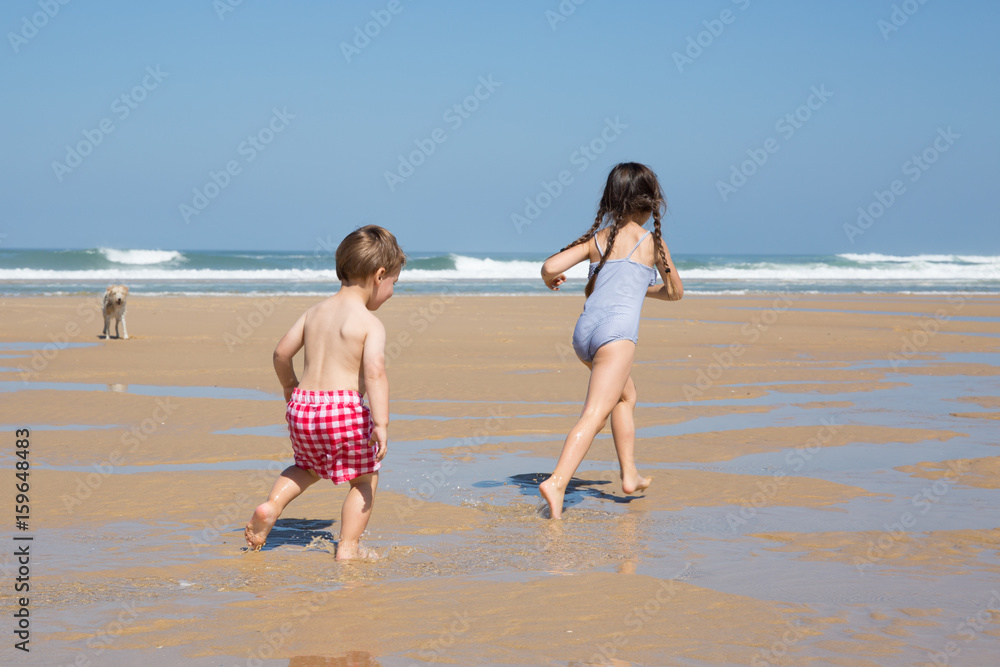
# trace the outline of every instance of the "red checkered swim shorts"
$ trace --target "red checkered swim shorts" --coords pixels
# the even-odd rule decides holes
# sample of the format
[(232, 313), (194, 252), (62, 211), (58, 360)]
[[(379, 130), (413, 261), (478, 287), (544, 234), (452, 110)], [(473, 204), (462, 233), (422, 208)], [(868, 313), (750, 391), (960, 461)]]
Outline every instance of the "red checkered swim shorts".
[(378, 470), (382, 466), (376, 459), (377, 446), (369, 443), (373, 428), (369, 408), (363, 404), (361, 394), (351, 390), (329, 391), (306, 391), (295, 388), (285, 411), (296, 466), (309, 470), (338, 484)]

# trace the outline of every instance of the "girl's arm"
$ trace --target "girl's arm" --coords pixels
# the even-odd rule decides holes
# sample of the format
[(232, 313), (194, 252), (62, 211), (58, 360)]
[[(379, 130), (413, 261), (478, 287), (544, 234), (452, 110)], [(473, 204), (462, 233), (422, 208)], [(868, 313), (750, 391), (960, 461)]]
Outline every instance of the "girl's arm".
[(663, 241), (663, 248), (669, 272), (666, 272), (657, 253), (656, 266), (658, 271), (663, 282), (661, 285), (647, 287), (646, 297), (669, 301), (675, 301), (680, 300), (683, 296), (683, 285), (676, 268), (672, 260), (670, 253), (665, 241)]
[(542, 265), (541, 275), (544, 282), (551, 290), (558, 291), (560, 285), (566, 281), (565, 271), (579, 263), (589, 259), (591, 255), (590, 247), (594, 242), (592, 237), (589, 241), (566, 249), (548, 258)]
[(299, 319), (277, 344), (273, 354), (273, 366), (281, 384), (286, 402), (290, 401), (292, 391), (298, 384), (292, 360), (294, 356), (302, 347), (304, 343), (304, 329), (305, 313)]

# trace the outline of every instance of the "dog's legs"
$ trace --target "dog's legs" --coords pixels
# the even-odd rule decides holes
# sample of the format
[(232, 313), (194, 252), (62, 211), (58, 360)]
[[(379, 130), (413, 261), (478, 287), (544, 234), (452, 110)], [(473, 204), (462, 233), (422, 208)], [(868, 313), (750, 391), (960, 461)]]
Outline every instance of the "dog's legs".
[(125, 314), (123, 313), (120, 319), (121, 323), (122, 331), (124, 340), (128, 340), (127, 328), (126, 327)]
[(105, 312), (104, 321), (104, 326), (103, 335), (106, 340), (110, 337), (110, 316)]

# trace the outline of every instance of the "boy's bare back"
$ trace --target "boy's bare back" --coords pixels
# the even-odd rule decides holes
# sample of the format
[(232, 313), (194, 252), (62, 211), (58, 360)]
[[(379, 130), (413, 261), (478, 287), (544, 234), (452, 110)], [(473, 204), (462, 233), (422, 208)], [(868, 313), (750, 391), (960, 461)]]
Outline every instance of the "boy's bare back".
[(352, 390), (365, 394), (365, 365), (371, 369), (383, 367), (385, 331), (381, 321), (362, 304), (339, 293), (309, 308), (278, 343), (275, 353), (291, 357), (304, 346), (304, 368), (298, 387), (303, 390), (321, 391)]

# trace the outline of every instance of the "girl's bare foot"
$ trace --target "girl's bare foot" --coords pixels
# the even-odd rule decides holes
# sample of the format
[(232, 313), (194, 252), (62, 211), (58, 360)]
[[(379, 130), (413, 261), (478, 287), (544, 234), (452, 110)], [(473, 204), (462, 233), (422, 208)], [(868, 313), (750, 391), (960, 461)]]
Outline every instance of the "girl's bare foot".
[(277, 512), (270, 502), (265, 502), (257, 507), (250, 522), (248, 522), (245, 528), (245, 538), (250, 550), (257, 551), (261, 549), (264, 545), (267, 537), (278, 517)]
[(539, 484), (539, 489), (542, 496), (549, 505), (551, 519), (561, 519), (565, 491), (557, 486), (551, 477)]
[(622, 490), (626, 495), (630, 495), (648, 488), (652, 481), (652, 477), (640, 477), (637, 472), (634, 474), (627, 475), (622, 474)]

